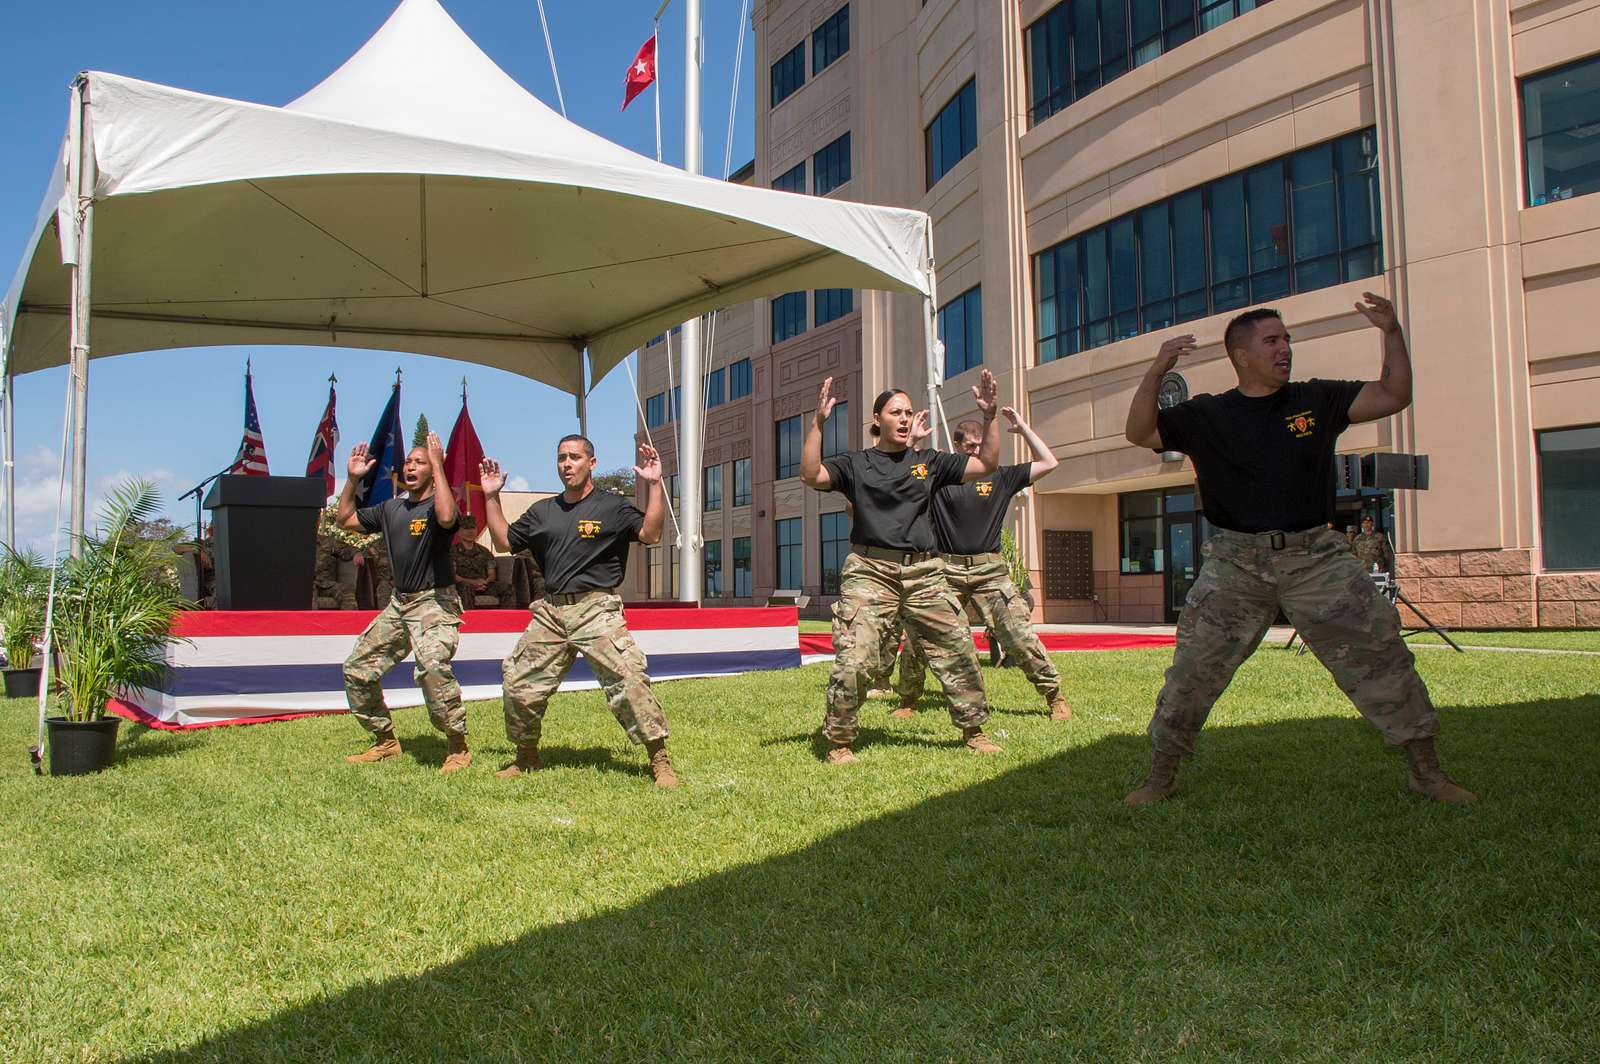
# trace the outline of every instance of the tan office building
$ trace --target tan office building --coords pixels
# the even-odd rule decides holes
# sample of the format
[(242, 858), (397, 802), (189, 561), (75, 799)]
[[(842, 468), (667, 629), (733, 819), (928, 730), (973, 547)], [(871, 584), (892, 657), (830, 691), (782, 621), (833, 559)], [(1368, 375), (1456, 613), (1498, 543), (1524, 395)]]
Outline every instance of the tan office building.
[[(1178, 369), (1193, 394), (1232, 386), (1219, 338), (1228, 318), (1249, 305), (1279, 307), (1294, 333), (1297, 377), (1374, 377), (1380, 338), (1352, 309), (1364, 289), (1395, 298), (1414, 351), (1416, 404), (1401, 416), (1348, 430), (1341, 451), (1428, 454), (1430, 490), (1340, 493), (1341, 524), (1371, 512), (1394, 536), (1405, 591), (1439, 623), (1455, 626), (1600, 626), (1600, 333), (1600, 0), (855, 0), (758, 2), (755, 184), (925, 209), (934, 219), (949, 418), (971, 413), (968, 386), (986, 366), (1063, 460), (1013, 511), (1044, 621), (1171, 619), (1198, 568), (1209, 527), (1198, 513), (1190, 464), (1127, 446), (1121, 432), (1131, 394), (1163, 338), (1194, 331), (1202, 350)], [(798, 442), (823, 376), (835, 375), (849, 404), (828, 446), (861, 447), (873, 395), (892, 384), (920, 396), (925, 386), (920, 306), (879, 292), (806, 292), (735, 308), (719, 318), (704, 464), (721, 490), (707, 521), (709, 599), (758, 602), (777, 588), (800, 588), (825, 603), (848, 545), (840, 500), (806, 490), (797, 479)], [(662, 343), (642, 358), (653, 435), (670, 437), (673, 419)], [(671, 597), (669, 550), (637, 569), (635, 596)]]

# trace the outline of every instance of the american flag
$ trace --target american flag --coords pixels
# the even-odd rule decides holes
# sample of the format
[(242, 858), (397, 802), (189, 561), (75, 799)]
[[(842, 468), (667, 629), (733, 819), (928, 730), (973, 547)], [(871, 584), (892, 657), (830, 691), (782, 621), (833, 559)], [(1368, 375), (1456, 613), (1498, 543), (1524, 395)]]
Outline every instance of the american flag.
[(253, 395), (250, 370), (248, 360), (245, 378), (245, 407), (244, 432), (237, 454), (227, 473), (254, 476), (269, 476), (270, 472)]
[(326, 494), (334, 494), (335, 476), (333, 465), (333, 456), (339, 440), (339, 431), (336, 418), (336, 395), (334, 387), (335, 378), (330, 377), (330, 389), (326, 408), (315, 434), (306, 471), (306, 477), (322, 477)]

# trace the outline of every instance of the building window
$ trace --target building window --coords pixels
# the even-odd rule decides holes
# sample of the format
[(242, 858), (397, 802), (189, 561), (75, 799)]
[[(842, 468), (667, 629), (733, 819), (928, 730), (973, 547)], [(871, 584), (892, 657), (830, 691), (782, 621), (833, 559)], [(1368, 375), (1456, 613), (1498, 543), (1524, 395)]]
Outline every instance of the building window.
[(720, 405), (725, 402), (725, 369), (716, 369), (706, 375), (704, 387), (704, 405), (707, 410)]
[(1536, 436), (1539, 459), (1540, 492), (1544, 567), (1549, 570), (1600, 569), (1600, 539), (1594, 535), (1594, 515), (1600, 511), (1600, 424), (1586, 427), (1537, 432)]
[(854, 289), (823, 289), (814, 291), (814, 305), (813, 326), (820, 326), (850, 313), (854, 308)]
[(734, 459), (733, 466), (734, 485), (732, 506), (737, 507), (749, 505), (751, 498), (751, 461), (749, 457)]
[(770, 186), (775, 190), (804, 194), (806, 187), (806, 167), (803, 161), (773, 180)]
[(959, 89), (925, 130), (925, 159), (926, 187), (930, 189), (958, 162), (977, 147), (975, 79), (971, 79)]
[(722, 468), (721, 464), (705, 467), (704, 471), (702, 496), (703, 512), (715, 512), (721, 510), (722, 488)]
[(735, 537), (732, 544), (733, 555), (734, 595), (738, 598), (750, 598), (753, 592), (751, 543), (751, 537)]
[(681, 386), (674, 386), (671, 390), (671, 407), (669, 417), (674, 421), (681, 420), (682, 408)]
[(648, 589), (647, 594), (650, 599), (660, 599), (668, 597), (663, 572), (663, 554), (664, 548), (658, 546), (646, 548), (646, 555), (648, 575)]
[(822, 23), (812, 34), (812, 73), (813, 77), (849, 51), (849, 8), (846, 4)]
[(1163, 571), (1162, 521), (1164, 492), (1160, 490), (1123, 493), (1119, 498), (1120, 507), (1121, 549), (1120, 571), (1124, 574), (1156, 573)]
[(775, 107), (801, 87), (805, 81), (805, 60), (804, 41), (797, 44), (774, 63), (771, 68), (771, 106)]
[(776, 344), (806, 331), (806, 293), (801, 291), (784, 294), (771, 300), (772, 326), (772, 343)]
[(802, 442), (801, 416), (797, 415), (776, 422), (776, 462), (775, 479), (781, 480), (798, 475)]
[(776, 587), (788, 590), (803, 590), (803, 518), (796, 517), (775, 521), (776, 567)]
[(658, 393), (647, 398), (646, 403), (646, 425), (650, 428), (658, 427), (666, 422), (666, 393)]
[(937, 325), (939, 339), (944, 345), (944, 379), (949, 379), (966, 370), (981, 365), (983, 360), (982, 343), (982, 315), (981, 286), (974, 286), (939, 309)]
[(1600, 156), (1587, 141), (1600, 129), (1600, 56), (1596, 56), (1521, 80), (1520, 89), (1527, 180), (1526, 203), (1531, 207), (1600, 190)]
[(1257, 7), (1267, 0), (1063, 0), (1026, 28), (1025, 37), (1030, 123), (1038, 123), (1132, 68), (1148, 62), (1205, 31), (1213, 29)]
[(822, 429), (822, 457), (826, 458), (834, 455), (841, 454), (849, 450), (849, 402), (838, 402)]
[(732, 363), (729, 367), (729, 400), (735, 400), (750, 395), (752, 390), (752, 375), (751, 362), (748, 357)]
[(813, 193), (822, 196), (851, 180), (851, 134), (847, 132), (814, 154), (812, 158)]
[(680, 509), (679, 478), (677, 473), (666, 475), (664, 487), (668, 498), (675, 511)]
[(720, 540), (712, 540), (704, 543), (703, 549), (704, 581), (703, 598), (720, 598), (723, 594), (723, 576), (721, 550), (722, 544)]
[(844, 511), (820, 515), (821, 566), (821, 594), (839, 594), (842, 565), (849, 552), (849, 520)]
[(1152, 204), (1040, 252), (1034, 261), (1038, 361), (1042, 363), (1174, 324), (1374, 275), (1382, 271), (1375, 135), (1370, 128), (1309, 148)]

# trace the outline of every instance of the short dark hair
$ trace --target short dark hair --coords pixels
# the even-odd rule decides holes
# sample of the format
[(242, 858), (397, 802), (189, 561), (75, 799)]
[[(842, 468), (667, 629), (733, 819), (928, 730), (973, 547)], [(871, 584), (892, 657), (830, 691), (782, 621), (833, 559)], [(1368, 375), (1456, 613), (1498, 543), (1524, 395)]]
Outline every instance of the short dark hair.
[(1224, 343), (1225, 353), (1231, 357), (1232, 352), (1253, 337), (1255, 325), (1260, 321), (1271, 319), (1283, 320), (1279, 311), (1271, 308), (1256, 308), (1240, 314), (1232, 319), (1226, 327), (1224, 334)]
[(568, 442), (576, 441), (582, 444), (587, 455), (591, 458), (595, 456), (595, 450), (592, 441), (585, 436), (580, 434), (569, 434), (562, 437), (558, 442), (558, 453), (561, 446)]
[(976, 420), (968, 419), (960, 422), (956, 425), (955, 432), (958, 440), (964, 439), (968, 434), (981, 441), (983, 434), (983, 425)]
[[(896, 395), (910, 395), (903, 390), (890, 388), (880, 393), (875, 400), (872, 409), (872, 413), (875, 417), (880, 414), (884, 406)], [(868, 429), (873, 438), (881, 435), (881, 428), (875, 424)]]

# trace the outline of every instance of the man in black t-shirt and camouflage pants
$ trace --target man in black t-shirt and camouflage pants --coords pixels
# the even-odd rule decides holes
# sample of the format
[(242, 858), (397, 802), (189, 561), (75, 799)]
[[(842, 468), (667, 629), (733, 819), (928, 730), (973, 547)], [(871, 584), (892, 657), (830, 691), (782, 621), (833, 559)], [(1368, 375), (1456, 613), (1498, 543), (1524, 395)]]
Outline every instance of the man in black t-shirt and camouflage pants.
[(1391, 745), (1402, 746), (1408, 758), (1410, 789), (1438, 801), (1463, 804), (1477, 799), (1442, 771), (1433, 748), (1439, 722), (1411, 653), (1399, 636), (1398, 616), (1348, 549), (1344, 536), (1333, 529), (1335, 439), (1350, 424), (1388, 417), (1411, 405), (1411, 365), (1402, 332), (1391, 301), (1369, 292), (1355, 309), (1384, 334), (1382, 373), (1377, 381), (1291, 381), (1291, 339), (1277, 311), (1258, 309), (1239, 315), (1225, 329), (1224, 348), (1237, 374), (1238, 387), (1220, 395), (1203, 395), (1158, 412), (1156, 398), (1161, 377), (1196, 346), (1193, 335), (1167, 340), (1136, 393), (1127, 419), (1126, 438), (1140, 447), (1187, 453), (1194, 464), (1205, 516), (1218, 530), (1203, 548), (1207, 559), (1179, 617), (1176, 650), (1148, 730), (1155, 748), (1150, 775), (1125, 801), (1131, 806), (1165, 799), (1175, 791), (1178, 760), (1193, 753), (1196, 735), (1240, 664), (1255, 651), (1280, 607), (1344, 692)]
[[(1032, 626), (1031, 612), (1011, 578), (1009, 566), (1000, 551), (1000, 535), (1012, 499), (1059, 464), (1057, 457), (1010, 406), (1000, 409), (1012, 432), (1024, 436), (1034, 457), (1032, 462), (1001, 467), (990, 477), (941, 488), (933, 497), (932, 516), (936, 542), (945, 562), (945, 577), (963, 604), (972, 604), (988, 627), (990, 638), (999, 643), (1009, 660), (1015, 661), (1047, 702), (1052, 720), (1070, 721), (1071, 707), (1061, 692), (1061, 679)], [(924, 691), (926, 659), (916, 638), (908, 632), (900, 658), (896, 689), (901, 702), (893, 716), (911, 717)], [(982, 424), (968, 420), (957, 424), (954, 441), (958, 450), (976, 457), (982, 440)]]
[(450, 665), (459, 641), (461, 609), (449, 553), (457, 522), (455, 501), (444, 473), (444, 454), (437, 435), (429, 433), (427, 447), (412, 448), (402, 468), (406, 492), (373, 507), (355, 508), (356, 485), (376, 465), (365, 444), (357, 444), (348, 460), (348, 477), (339, 499), (337, 524), (348, 531), (382, 534), (378, 548), (384, 552), (394, 580), (392, 598), (362, 634), (343, 666), (350, 712), (374, 735), (374, 743), (366, 752), (346, 758), (353, 763), (370, 763), (398, 757), (401, 751), (381, 689), (382, 677), (411, 651), (416, 656), (415, 678), (423, 693), (432, 724), (447, 736), (448, 750), (441, 772), (455, 772), (471, 764), (461, 690)]
[(651, 688), (645, 657), (626, 628), (622, 602), (615, 589), (623, 581), (629, 547), (634, 540), (650, 546), (660, 541), (665, 512), (658, 452), (641, 444), (635, 473), (647, 496), (644, 513), (618, 494), (594, 487), (595, 458), (592, 442), (580, 435), (568, 435), (558, 442), (557, 471), (565, 491), (535, 503), (513, 524), (507, 523), (498, 497), (507, 477), (495, 461), (485, 458), (480, 469), (487, 523), (495, 548), (512, 553), (529, 550), (546, 583), (545, 595), (532, 604), (530, 624), (503, 665), (503, 696), (507, 735), (517, 749), (514, 763), (496, 774), (511, 779), (540, 768), (538, 748), (546, 706), (581, 652), (605, 693), (611, 710), (633, 743), (645, 745), (656, 786), (666, 788), (679, 785), (666, 749), (667, 720)]

